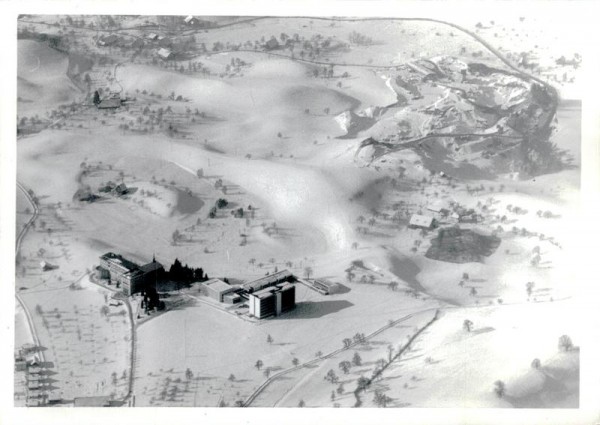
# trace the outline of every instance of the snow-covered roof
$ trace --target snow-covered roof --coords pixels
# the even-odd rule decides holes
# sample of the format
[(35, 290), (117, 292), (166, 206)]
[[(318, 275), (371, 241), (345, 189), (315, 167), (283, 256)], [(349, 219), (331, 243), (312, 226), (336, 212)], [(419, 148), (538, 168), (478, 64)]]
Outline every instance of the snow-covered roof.
[(410, 219), (409, 224), (414, 226), (425, 227), (431, 227), (431, 226), (433, 222), (433, 217), (422, 215), (417, 214), (413, 214)]
[(440, 212), (444, 209), (447, 209), (448, 207), (447, 203), (443, 201), (440, 201), (429, 204), (427, 207), (428, 210), (435, 212)]
[(161, 57), (166, 59), (170, 57), (172, 53), (171, 50), (164, 48), (162, 48), (158, 50), (157, 54)]
[(214, 278), (201, 283), (205, 286), (216, 292), (221, 294), (232, 291), (234, 288), (225, 282), (219, 279)]

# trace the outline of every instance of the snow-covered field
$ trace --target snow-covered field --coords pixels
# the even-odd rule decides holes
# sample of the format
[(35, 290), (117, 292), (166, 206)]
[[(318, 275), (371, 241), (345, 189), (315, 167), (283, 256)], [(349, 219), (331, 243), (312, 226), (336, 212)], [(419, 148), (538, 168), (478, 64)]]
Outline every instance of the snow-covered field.
[[(48, 362), (52, 362), (56, 390), (66, 399), (84, 395), (111, 395), (119, 400), (128, 395), (131, 372), (136, 406), (229, 406), (246, 401), (272, 374), (282, 373), (253, 400), (251, 406), (354, 406), (358, 378), (369, 377), (378, 361), (389, 357), (389, 347), (397, 350), (440, 309), (440, 316), (362, 395), (363, 406), (372, 407), (374, 390), (385, 392), (393, 407), (577, 407), (579, 392), (578, 317), (572, 314), (574, 289), (569, 279), (576, 255), (570, 230), (578, 221), (579, 104), (561, 106), (553, 142), (573, 155), (573, 167), (522, 181), (486, 174), (467, 162), (459, 165), (416, 149), (395, 152), (371, 165), (356, 155), (359, 144), (369, 133), (345, 136), (334, 117), (345, 111), (388, 106), (397, 100), (377, 69), (351, 66), (359, 62), (397, 65), (416, 58), (486, 50), (468, 36), (433, 23), (331, 22), (275, 19), (208, 31), (203, 42), (241, 42), (296, 31), (308, 38), (321, 33), (346, 42), (352, 30), (374, 39), (372, 45), (340, 48), (327, 57), (346, 78), (314, 77), (314, 64), (251, 52), (231, 52), (199, 56), (206, 66), (223, 68), (234, 56), (251, 64), (241, 75), (229, 78), (178, 72), (140, 60), (120, 64), (116, 76), (129, 102), (114, 112), (79, 105), (60, 125), (18, 139), (18, 180), (39, 199), (40, 215), (22, 243), (16, 288), (31, 313)], [(344, 285), (339, 294), (323, 296), (297, 283), (295, 310), (276, 318), (254, 323), (202, 302), (196, 286), (177, 294), (190, 302), (138, 324), (135, 331), (135, 360), (131, 370), (132, 325), (125, 305), (104, 310), (114, 293), (91, 282), (88, 276), (106, 251), (118, 252), (142, 264), (154, 256), (168, 268), (176, 258), (213, 276), (247, 281), (286, 267), (299, 276), (322, 277)], [(458, 264), (429, 259), (424, 255), (437, 232), (409, 229), (408, 216), (439, 200), (454, 201), (481, 214), (484, 222), (466, 226), (488, 234), (496, 230), (502, 244), (481, 262)], [(19, 96), (36, 101), (19, 103), (19, 114), (41, 116), (61, 103), (87, 99), (64, 74), (67, 59), (39, 42), (19, 40)], [(83, 187), (95, 192), (109, 181), (126, 184), (131, 192), (122, 196), (100, 193), (101, 200), (81, 203), (73, 197)], [(357, 333), (366, 335), (383, 330), (364, 343), (328, 357)], [(556, 343), (562, 334), (571, 335), (576, 348), (561, 354)], [(27, 221), (27, 199), (18, 197), (17, 229)], [(358, 352), (363, 362), (344, 373), (338, 365)], [(16, 345), (28, 339), (19, 312)], [(501, 379), (507, 387), (504, 397), (494, 395), (494, 382)], [(449, 91), (430, 87), (424, 93), (428, 100)], [(229, 203), (211, 218), (211, 209), (221, 197)], [(408, 118), (424, 130), (426, 112)], [(341, 380), (334, 385), (323, 379), (331, 368)], [(48, 272), (40, 269), (42, 259), (59, 267)], [(477, 61), (495, 65), (497, 60), (487, 53)], [(462, 329), (465, 318), (474, 323), (470, 333)], [(532, 359), (540, 358), (541, 368), (531, 369)], [(540, 217), (537, 212), (552, 211), (552, 218)], [(245, 217), (233, 216), (241, 207)], [(440, 169), (453, 179), (439, 177)], [(540, 261), (530, 262), (539, 250)]]

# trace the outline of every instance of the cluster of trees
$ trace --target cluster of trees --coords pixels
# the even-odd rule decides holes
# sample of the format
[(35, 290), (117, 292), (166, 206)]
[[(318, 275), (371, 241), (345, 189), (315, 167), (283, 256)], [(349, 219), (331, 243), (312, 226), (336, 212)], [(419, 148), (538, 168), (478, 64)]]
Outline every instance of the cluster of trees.
[(168, 272), (168, 276), (170, 280), (180, 283), (188, 284), (193, 282), (204, 281), (208, 280), (208, 276), (201, 267), (197, 268), (193, 268), (183, 264), (176, 258), (173, 263), (170, 267)]
[(165, 310), (165, 305), (164, 301), (160, 301), (158, 293), (154, 287), (148, 287), (142, 292), (143, 298), (140, 307), (143, 308), (146, 314), (150, 311), (156, 308), (158, 310)]
[(380, 390), (375, 390), (373, 402), (374, 402), (376, 406), (381, 407), (387, 407), (387, 405), (393, 400), (388, 396), (382, 391)]
[[(223, 198), (219, 198), (211, 209), (209, 213), (209, 218), (216, 218), (218, 209), (222, 209), (226, 208), (228, 204), (227, 200)], [(242, 209), (242, 213), (243, 215), (243, 211)]]
[(360, 33), (356, 31), (352, 31), (348, 36), (348, 40), (353, 44), (367, 46), (373, 44), (373, 40), (372, 38)]
[(553, 218), (554, 216), (554, 214), (550, 211), (548, 210), (544, 211), (538, 210), (536, 213), (537, 216), (541, 218)]

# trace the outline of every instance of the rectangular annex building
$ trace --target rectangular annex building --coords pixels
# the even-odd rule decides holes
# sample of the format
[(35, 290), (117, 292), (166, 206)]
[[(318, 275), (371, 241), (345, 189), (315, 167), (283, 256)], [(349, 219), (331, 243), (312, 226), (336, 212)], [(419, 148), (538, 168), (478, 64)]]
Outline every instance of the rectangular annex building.
[(434, 221), (433, 217), (417, 214), (413, 214), (410, 219), (409, 226), (415, 228), (432, 229), (434, 225)]
[(219, 279), (214, 278), (200, 283), (200, 287), (203, 293), (219, 302), (224, 302), (224, 297), (229, 294), (235, 291), (235, 288), (231, 286), (227, 283)]
[(295, 308), (295, 285), (286, 282), (282, 284), (276, 284), (249, 294), (249, 311), (250, 315), (260, 319), (273, 315), (277, 316), (285, 312)]
[(294, 276), (287, 270), (284, 270), (277, 272), (250, 282), (244, 283), (242, 286), (246, 292), (250, 293), (284, 282), (290, 282), (295, 280)]

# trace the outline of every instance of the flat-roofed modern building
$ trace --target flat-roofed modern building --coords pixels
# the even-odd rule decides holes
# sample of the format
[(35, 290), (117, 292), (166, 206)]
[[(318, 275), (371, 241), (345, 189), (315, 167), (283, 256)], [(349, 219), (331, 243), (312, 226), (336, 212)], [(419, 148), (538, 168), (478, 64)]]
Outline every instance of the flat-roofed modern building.
[(287, 282), (291, 282), (295, 280), (294, 276), (287, 270), (283, 270), (272, 274), (244, 284), (243, 283), (242, 287), (246, 292), (251, 293), (255, 292), (268, 287), (273, 286), (280, 283)]
[(249, 314), (260, 319), (273, 315), (277, 316), (285, 312), (295, 308), (295, 285), (288, 283), (283, 283), (268, 287), (249, 294)]
[(199, 284), (204, 294), (214, 299), (219, 302), (224, 302), (225, 296), (234, 292), (236, 288), (223, 281), (219, 279), (213, 278)]
[(313, 286), (320, 292), (326, 295), (333, 294), (338, 290), (339, 286), (335, 283), (329, 281), (325, 279), (315, 279), (313, 282)]

